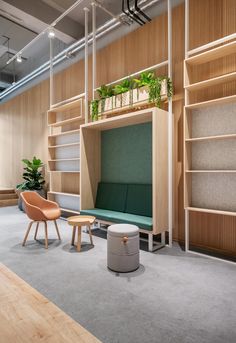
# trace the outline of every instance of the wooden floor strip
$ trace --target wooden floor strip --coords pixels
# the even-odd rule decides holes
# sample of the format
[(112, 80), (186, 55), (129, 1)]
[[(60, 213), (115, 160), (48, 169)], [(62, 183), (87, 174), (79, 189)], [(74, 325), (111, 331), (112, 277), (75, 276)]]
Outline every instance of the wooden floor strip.
[(102, 343), (75, 321), (37, 291), (2, 264), (0, 262), (0, 342), (17, 343), (69, 343)]

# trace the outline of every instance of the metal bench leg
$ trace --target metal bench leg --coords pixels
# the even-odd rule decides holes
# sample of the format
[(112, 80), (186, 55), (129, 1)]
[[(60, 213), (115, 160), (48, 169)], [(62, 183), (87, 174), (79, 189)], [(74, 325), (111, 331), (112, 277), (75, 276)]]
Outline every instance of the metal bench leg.
[(148, 251), (151, 252), (153, 251), (153, 235), (149, 233), (148, 236)]
[(166, 245), (165, 238), (165, 232), (162, 232), (161, 235), (161, 243), (163, 246)]

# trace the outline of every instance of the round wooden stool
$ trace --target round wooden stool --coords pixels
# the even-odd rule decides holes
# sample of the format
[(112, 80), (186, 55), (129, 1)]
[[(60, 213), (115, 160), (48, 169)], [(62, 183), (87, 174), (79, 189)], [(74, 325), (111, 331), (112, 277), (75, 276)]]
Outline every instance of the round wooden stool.
[(92, 216), (80, 215), (76, 216), (73, 216), (68, 218), (67, 220), (69, 225), (73, 226), (72, 238), (71, 245), (74, 245), (74, 243), (76, 232), (76, 228), (77, 230), (78, 237), (77, 246), (77, 251), (81, 251), (81, 232), (82, 226), (86, 226), (88, 228), (90, 239), (91, 245), (93, 245), (93, 241), (92, 237), (91, 226), (94, 222), (96, 218)]

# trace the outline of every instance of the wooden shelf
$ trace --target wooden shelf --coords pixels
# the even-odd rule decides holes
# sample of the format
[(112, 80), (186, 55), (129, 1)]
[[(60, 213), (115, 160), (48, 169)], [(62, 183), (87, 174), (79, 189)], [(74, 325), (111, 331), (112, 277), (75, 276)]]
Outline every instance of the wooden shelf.
[(221, 135), (211, 136), (201, 137), (185, 139), (185, 142), (196, 142), (216, 140), (232, 139), (236, 138), (236, 134), (228, 134), (226, 135)]
[(190, 65), (197, 65), (210, 62), (220, 58), (222, 58), (228, 55), (230, 55), (236, 52), (236, 41), (234, 41), (216, 48), (212, 49), (189, 58), (185, 60), (186, 63)]
[(73, 161), (80, 160), (80, 158), (70, 158), (68, 159), (52, 159), (47, 161), (50, 162), (60, 162), (69, 161)]
[(236, 173), (236, 170), (186, 170), (186, 173)]
[(76, 142), (74, 143), (62, 144), (60, 145), (48, 146), (49, 149), (54, 149), (58, 148), (69, 147), (73, 146), (80, 145), (80, 142)]
[(77, 130), (72, 130), (59, 133), (50, 135), (47, 137), (52, 138), (60, 136), (73, 134), (75, 133), (79, 133), (80, 131), (80, 129), (75, 129)]
[(189, 91), (195, 91), (200, 90), (205, 88), (210, 87), (224, 83), (236, 80), (236, 72), (232, 72), (232, 73), (227, 74), (213, 78), (199, 82), (185, 86), (185, 90), (186, 89)]
[(54, 105), (55, 107), (49, 110), (48, 113), (54, 113), (58, 112), (67, 111), (71, 109), (73, 109), (79, 106), (81, 106), (81, 102), (83, 102), (83, 98), (79, 98), (79, 99), (69, 102), (65, 104), (60, 105), (58, 106)]
[(83, 121), (85, 120), (81, 117), (83, 116), (79, 116), (77, 117), (71, 118), (64, 120), (49, 124), (47, 124), (51, 127), (54, 127), (61, 126), (73, 123), (79, 121)]
[(215, 99), (202, 102), (188, 105), (185, 106), (185, 109), (189, 110), (194, 109), (196, 109), (209, 106), (213, 106), (215, 105), (227, 103), (234, 102), (236, 101), (236, 95), (231, 95), (233, 96), (229, 96)]
[(48, 194), (58, 195), (67, 196), (73, 197), (80, 198), (80, 195), (78, 194), (71, 193), (59, 192), (53, 191), (49, 191)]
[(96, 121), (88, 123), (81, 125), (81, 128), (91, 129), (100, 131), (109, 130), (115, 128), (125, 127), (125, 126), (142, 124), (144, 123), (151, 122), (152, 120), (153, 111), (160, 111), (161, 113), (165, 113), (165, 111), (155, 108), (157, 107), (153, 107), (147, 109), (135, 112), (133, 112), (109, 118)]
[(226, 211), (210, 209), (203, 208), (191, 207), (187, 207), (184, 209), (191, 211), (198, 212), (202, 212), (216, 214), (232, 216), (236, 216), (236, 212)]

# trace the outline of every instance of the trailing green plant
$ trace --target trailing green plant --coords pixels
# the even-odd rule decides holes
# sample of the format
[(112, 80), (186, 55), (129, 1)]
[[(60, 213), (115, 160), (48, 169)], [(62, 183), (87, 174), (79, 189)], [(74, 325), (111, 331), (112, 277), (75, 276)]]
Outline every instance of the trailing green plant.
[(44, 176), (43, 178), (41, 167), (42, 169), (43, 165), (42, 161), (34, 156), (32, 160), (24, 159), (21, 161), (27, 166), (25, 167), (24, 168), (23, 179), (26, 180), (22, 183), (17, 185), (16, 188), (19, 190), (42, 190), (45, 183)]
[(98, 120), (98, 118), (99, 110), (98, 112), (99, 101), (100, 100), (96, 99), (92, 101), (91, 102), (91, 110), (92, 108), (91, 117), (92, 121), (94, 121)]
[(160, 77), (156, 77), (152, 79), (148, 85), (149, 91), (148, 90), (149, 96), (149, 102), (155, 104), (155, 106), (160, 107), (162, 98), (161, 91), (162, 85), (164, 80), (166, 80), (167, 88), (167, 97), (169, 98), (171, 97), (173, 93), (173, 89), (171, 80), (167, 77), (166, 76), (162, 76)]

